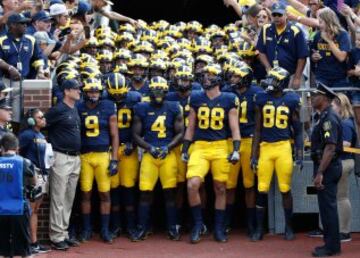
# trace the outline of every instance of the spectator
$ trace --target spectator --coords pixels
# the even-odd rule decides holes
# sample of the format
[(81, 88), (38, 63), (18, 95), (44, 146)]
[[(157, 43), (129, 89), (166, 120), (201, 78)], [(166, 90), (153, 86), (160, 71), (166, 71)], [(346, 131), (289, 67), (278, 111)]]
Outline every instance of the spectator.
[[(337, 193), (337, 203), (339, 214), (340, 240), (343, 242), (351, 241), (351, 219), (352, 213), (351, 204), (349, 198), (349, 175), (353, 172), (354, 168), (354, 155), (350, 153), (344, 152), (340, 156), (342, 163), (342, 175), (338, 184)], [(332, 105), (335, 112), (339, 115), (342, 120), (341, 125), (342, 125), (343, 145), (345, 147), (355, 147), (357, 139), (357, 135), (356, 130), (354, 119), (354, 114), (349, 100), (346, 95), (342, 93), (338, 93), (337, 96), (338, 98), (333, 100)]]
[(21, 112), (20, 80), (29, 78), (31, 65), (37, 69), (36, 79), (45, 79), (43, 70), (44, 62), (43, 56), (39, 47), (35, 42), (35, 39), (29, 35), (25, 35), (26, 23), (30, 20), (19, 14), (12, 14), (8, 19), (9, 32), (3, 37), (0, 43), (0, 57), (3, 61), (0, 64), (1, 73), (0, 74), (4, 76), (4, 83), (9, 87), (13, 88), (12, 97), (13, 97), (13, 101), (12, 105), (14, 114), (13, 121), (19, 123), (20, 121)]
[[(30, 160), (34, 166), (34, 170), (37, 182), (37, 187), (41, 188), (41, 193), (46, 195), (48, 190), (47, 177), (48, 177), (45, 163), (46, 141), (45, 137), (40, 130), (46, 126), (46, 121), (44, 115), (40, 109), (35, 108), (28, 111), (23, 122), (24, 126), (23, 130), (19, 133), (20, 151), (21, 156)], [(31, 247), (32, 254), (45, 253), (49, 251), (49, 249), (39, 244), (37, 240), (38, 212), (43, 200), (43, 195), (39, 195), (38, 198), (30, 202), (32, 212), (30, 218)]]
[(63, 101), (52, 107), (46, 115), (48, 126), (49, 140), (53, 147), (55, 162), (50, 175), (50, 237), (52, 248), (59, 250), (66, 250), (70, 247), (79, 244), (69, 239), (68, 231), (69, 221), (80, 171), (80, 157), (79, 157), (81, 145), (80, 140), (80, 119), (75, 104), (80, 98), (80, 85), (78, 81), (74, 80), (67, 80), (61, 85), (64, 93), (64, 97)]
[[(24, 189), (28, 187), (34, 188), (36, 182), (33, 169), (31, 162), (17, 155), (18, 145), (18, 141), (15, 135), (8, 133), (2, 137), (0, 142), (2, 153), (2, 157), (0, 157), (0, 174), (2, 178), (5, 176), (13, 178), (13, 180), (1, 180), (0, 183), (0, 240), (0, 256), (11, 257), (16, 256), (31, 257), (29, 227), (29, 219), (30, 211), (28, 207)], [(23, 176), (26, 180), (22, 180)]]
[(50, 32), (51, 28), (51, 19), (52, 19), (48, 12), (44, 11), (41, 11), (37, 13), (32, 17), (32, 23), (31, 25), (27, 27), (26, 33), (32, 35), (36, 32), (39, 31), (41, 31)]
[(329, 8), (323, 8), (318, 12), (319, 24), (319, 30), (314, 37), (311, 47), (312, 54), (311, 58), (314, 63), (314, 71), (316, 80), (330, 87), (346, 87), (350, 85), (347, 76), (347, 69), (346, 60), (351, 47), (349, 34), (342, 28), (334, 11)]
[(286, 10), (284, 5), (275, 3), (272, 7), (272, 15), (273, 23), (264, 26), (259, 34), (259, 38), (257, 44), (257, 48), (259, 52), (259, 57), (266, 70), (268, 71), (273, 67), (279, 66), (284, 68), (293, 76), (290, 85), (296, 89), (300, 87), (302, 75), (308, 54), (308, 47), (303, 33), (301, 29), (295, 25), (291, 25), (287, 20)]
[(7, 124), (11, 121), (12, 109), (6, 102), (7, 102), (5, 98), (4, 98), (0, 100), (0, 139), (1, 139), (3, 135), (9, 132), (7, 128)]
[(54, 37), (61, 41), (63, 40), (65, 35), (71, 32), (68, 28), (69, 26), (69, 13), (64, 4), (57, 3), (50, 6), (50, 16), (53, 17), (53, 23), (51, 31), (54, 35)]
[(20, 4), (18, 0), (0, 0), (0, 4), (3, 10), (1, 11), (3, 11), (0, 17), (0, 35), (3, 35), (7, 33), (7, 29), (6, 26), (8, 18), (11, 14), (16, 13), (20, 13), (26, 10), (31, 10), (32, 6), (34, 5), (30, 2), (25, 1)]
[(99, 14), (113, 20), (131, 23), (131, 24), (135, 26), (139, 26), (139, 23), (133, 19), (126, 16), (120, 14), (116, 12), (109, 10), (109, 7), (107, 10), (107, 6), (109, 6), (113, 5), (112, 1), (108, 0), (91, 0), (91, 6), (95, 13)]

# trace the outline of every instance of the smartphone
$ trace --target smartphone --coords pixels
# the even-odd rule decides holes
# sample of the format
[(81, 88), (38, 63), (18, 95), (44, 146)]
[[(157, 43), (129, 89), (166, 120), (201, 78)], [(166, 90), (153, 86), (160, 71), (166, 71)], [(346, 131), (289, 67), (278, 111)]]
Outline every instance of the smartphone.
[(59, 37), (60, 38), (62, 38), (67, 35), (71, 32), (71, 28), (69, 27), (64, 29), (60, 32)]

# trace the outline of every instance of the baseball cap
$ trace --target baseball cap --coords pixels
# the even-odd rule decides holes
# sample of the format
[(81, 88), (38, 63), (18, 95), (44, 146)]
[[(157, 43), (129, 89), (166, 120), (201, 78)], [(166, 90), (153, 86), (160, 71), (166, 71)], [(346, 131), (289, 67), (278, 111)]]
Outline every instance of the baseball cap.
[(0, 99), (0, 109), (11, 110), (12, 110), (12, 107), (9, 105), (8, 100), (9, 99), (4, 98), (2, 99)]
[(90, 4), (84, 1), (79, 1), (78, 7), (77, 10), (76, 15), (84, 15), (91, 10), (91, 8)]
[(316, 86), (314, 90), (311, 91), (311, 94), (320, 94), (326, 96), (331, 99), (337, 98), (337, 94), (330, 88), (324, 84), (320, 82), (316, 82)]
[(65, 5), (66, 4), (62, 4), (56, 3), (58, 4), (54, 4), (50, 6), (50, 16), (60, 15), (63, 14), (68, 15), (68, 11)]
[(35, 33), (34, 34), (33, 36), (35, 37), (36, 41), (40, 43), (55, 44), (56, 42), (55, 40), (51, 39), (46, 31), (39, 31)]
[(281, 14), (285, 14), (286, 12), (286, 6), (281, 3), (274, 3), (271, 8), (271, 13), (274, 14), (274, 13)]
[(26, 23), (30, 21), (30, 19), (25, 17), (24, 15), (17, 13), (13, 13), (15, 14), (11, 14), (8, 18), (7, 24), (20, 23)]
[(68, 89), (78, 89), (80, 88), (80, 84), (77, 80), (73, 79), (69, 79), (71, 80), (66, 80), (62, 83), (61, 87), (63, 90)]
[(33, 23), (35, 21), (49, 21), (53, 18), (49, 15), (49, 13), (45, 11), (41, 11), (37, 12), (37, 13), (33, 15), (32, 19)]
[(52, 0), (49, 2), (49, 6), (56, 4), (63, 4), (65, 3), (61, 0)]
[(7, 88), (1, 79), (0, 82), (0, 92), (5, 92), (3, 93), (8, 92), (9, 92), (13, 90), (12, 88), (8, 87)]

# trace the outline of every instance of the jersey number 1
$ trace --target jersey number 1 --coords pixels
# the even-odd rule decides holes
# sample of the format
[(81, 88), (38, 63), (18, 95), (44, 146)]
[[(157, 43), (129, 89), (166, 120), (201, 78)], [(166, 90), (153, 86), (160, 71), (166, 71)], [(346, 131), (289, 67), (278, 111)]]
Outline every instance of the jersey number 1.
[(158, 132), (158, 138), (166, 138), (166, 128), (165, 124), (166, 116), (162, 115), (163, 116), (158, 116), (156, 120), (154, 122), (151, 127), (151, 130), (155, 132)]

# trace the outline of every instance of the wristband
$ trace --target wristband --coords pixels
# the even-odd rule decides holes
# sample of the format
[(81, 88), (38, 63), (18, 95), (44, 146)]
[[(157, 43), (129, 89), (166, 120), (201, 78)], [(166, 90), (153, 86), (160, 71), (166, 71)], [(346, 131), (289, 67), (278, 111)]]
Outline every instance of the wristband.
[(240, 140), (233, 140), (233, 151), (237, 151), (238, 152), (240, 148)]
[(189, 140), (184, 140), (183, 143), (182, 149), (182, 153), (188, 153), (189, 148), (191, 144), (191, 141)]

